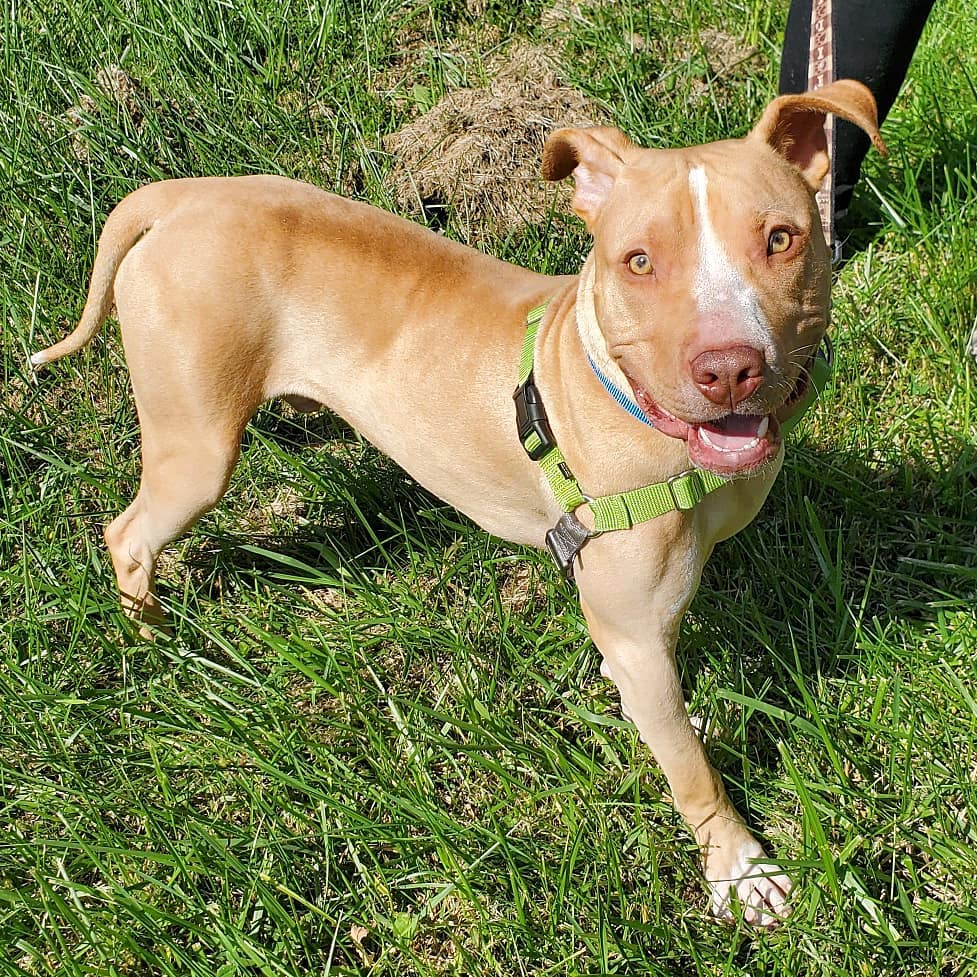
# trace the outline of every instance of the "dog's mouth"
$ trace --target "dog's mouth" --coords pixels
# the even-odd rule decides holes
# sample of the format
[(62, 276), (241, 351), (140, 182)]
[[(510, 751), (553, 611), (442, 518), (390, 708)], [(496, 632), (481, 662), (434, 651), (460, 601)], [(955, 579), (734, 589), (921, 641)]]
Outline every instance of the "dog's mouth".
[(733, 477), (752, 474), (776, 459), (782, 442), (781, 423), (790, 417), (808, 394), (811, 360), (799, 373), (799, 377), (789, 395), (777, 409), (767, 414), (748, 414), (730, 413), (720, 418), (699, 422), (687, 422), (669, 412), (654, 400), (646, 389), (625, 372), (636, 401), (657, 430), (664, 434), (687, 442), (690, 461), (697, 467), (720, 475)]

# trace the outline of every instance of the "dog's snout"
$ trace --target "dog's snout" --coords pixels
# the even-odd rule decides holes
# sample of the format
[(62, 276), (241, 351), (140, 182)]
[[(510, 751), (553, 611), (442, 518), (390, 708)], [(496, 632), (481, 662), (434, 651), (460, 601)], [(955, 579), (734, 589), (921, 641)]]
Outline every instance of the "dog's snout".
[(737, 405), (751, 396), (762, 381), (765, 367), (765, 357), (761, 351), (749, 345), (735, 345), (720, 349), (706, 350), (695, 357), (690, 363), (692, 379), (696, 386), (711, 402), (734, 409)]

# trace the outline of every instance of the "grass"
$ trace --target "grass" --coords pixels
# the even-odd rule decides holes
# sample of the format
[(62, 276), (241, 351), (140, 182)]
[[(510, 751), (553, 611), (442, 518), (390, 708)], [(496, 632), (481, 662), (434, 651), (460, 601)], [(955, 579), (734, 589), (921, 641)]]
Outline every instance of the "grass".
[[(173, 640), (141, 644), (122, 621), (99, 528), (134, 494), (138, 433), (116, 330), (33, 385), (25, 354), (66, 332), (81, 310), (96, 233), (113, 203), (138, 184), (161, 177), (275, 170), (389, 206), (381, 139), (460, 82), (483, 84), (488, 54), (524, 37), (552, 48), (567, 78), (649, 146), (697, 141), (745, 131), (773, 91), (784, 4), (593, 5), (544, 30), (541, 3), (296, 4), (14, 0), (0, 22), (0, 56), (8, 96), (0, 105), (0, 312), (4, 393), (0, 415), (0, 973), (21, 975), (598, 974), (960, 975), (977, 973), (977, 690), (977, 532), (974, 380), (964, 348), (977, 314), (977, 86), (975, 22), (964, 0), (938, 5), (885, 133), (892, 155), (869, 160), (856, 203), (859, 249), (839, 273), (835, 293), (836, 381), (792, 446), (784, 472), (757, 523), (714, 554), (680, 647), (693, 708), (713, 723), (710, 751), (741, 807), (798, 879), (793, 917), (779, 932), (759, 935), (709, 922), (690, 837), (669, 806), (662, 776), (618, 711), (573, 598), (545, 559), (486, 537), (328, 417), (298, 418), (271, 404), (251, 424), (241, 465), (225, 503), (169, 551), (161, 578), (177, 626)], [(569, 223), (498, 241), (497, 253), (550, 272), (573, 269), (585, 240)], [(713, 71), (704, 37), (718, 27), (760, 51), (729, 74)], [(95, 78), (119, 64), (138, 86), (118, 101)]]

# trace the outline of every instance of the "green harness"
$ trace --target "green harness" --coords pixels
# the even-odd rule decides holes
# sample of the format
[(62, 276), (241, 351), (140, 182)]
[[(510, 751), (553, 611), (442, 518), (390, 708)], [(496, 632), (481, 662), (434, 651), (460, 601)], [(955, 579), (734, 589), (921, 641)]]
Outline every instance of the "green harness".
[[(726, 484), (728, 480), (705, 470), (693, 468), (677, 474), (664, 481), (621, 493), (595, 498), (585, 494), (567, 464), (552, 434), (544, 406), (533, 376), (536, 336), (549, 302), (531, 309), (528, 314), (520, 364), (519, 383), (514, 394), (519, 439), (529, 456), (539, 464), (558, 502), (565, 514), (547, 534), (546, 544), (566, 578), (572, 578), (574, 560), (589, 539), (606, 532), (627, 529), (670, 512), (690, 510), (711, 493)], [(805, 400), (781, 429), (788, 431), (812, 403), (830, 374), (832, 357), (830, 344), (826, 336), (812, 367), (812, 375)], [(593, 515), (594, 529), (588, 530), (573, 514), (586, 501)]]

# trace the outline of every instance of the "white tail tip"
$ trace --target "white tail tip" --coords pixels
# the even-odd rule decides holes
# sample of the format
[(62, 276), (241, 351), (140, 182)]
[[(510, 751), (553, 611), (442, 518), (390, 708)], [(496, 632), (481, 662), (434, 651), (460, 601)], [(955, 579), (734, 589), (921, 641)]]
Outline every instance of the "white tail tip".
[(31, 355), (29, 361), (32, 366), (36, 368), (46, 364), (48, 360), (46, 352), (42, 351), (43, 352), (38, 352)]

